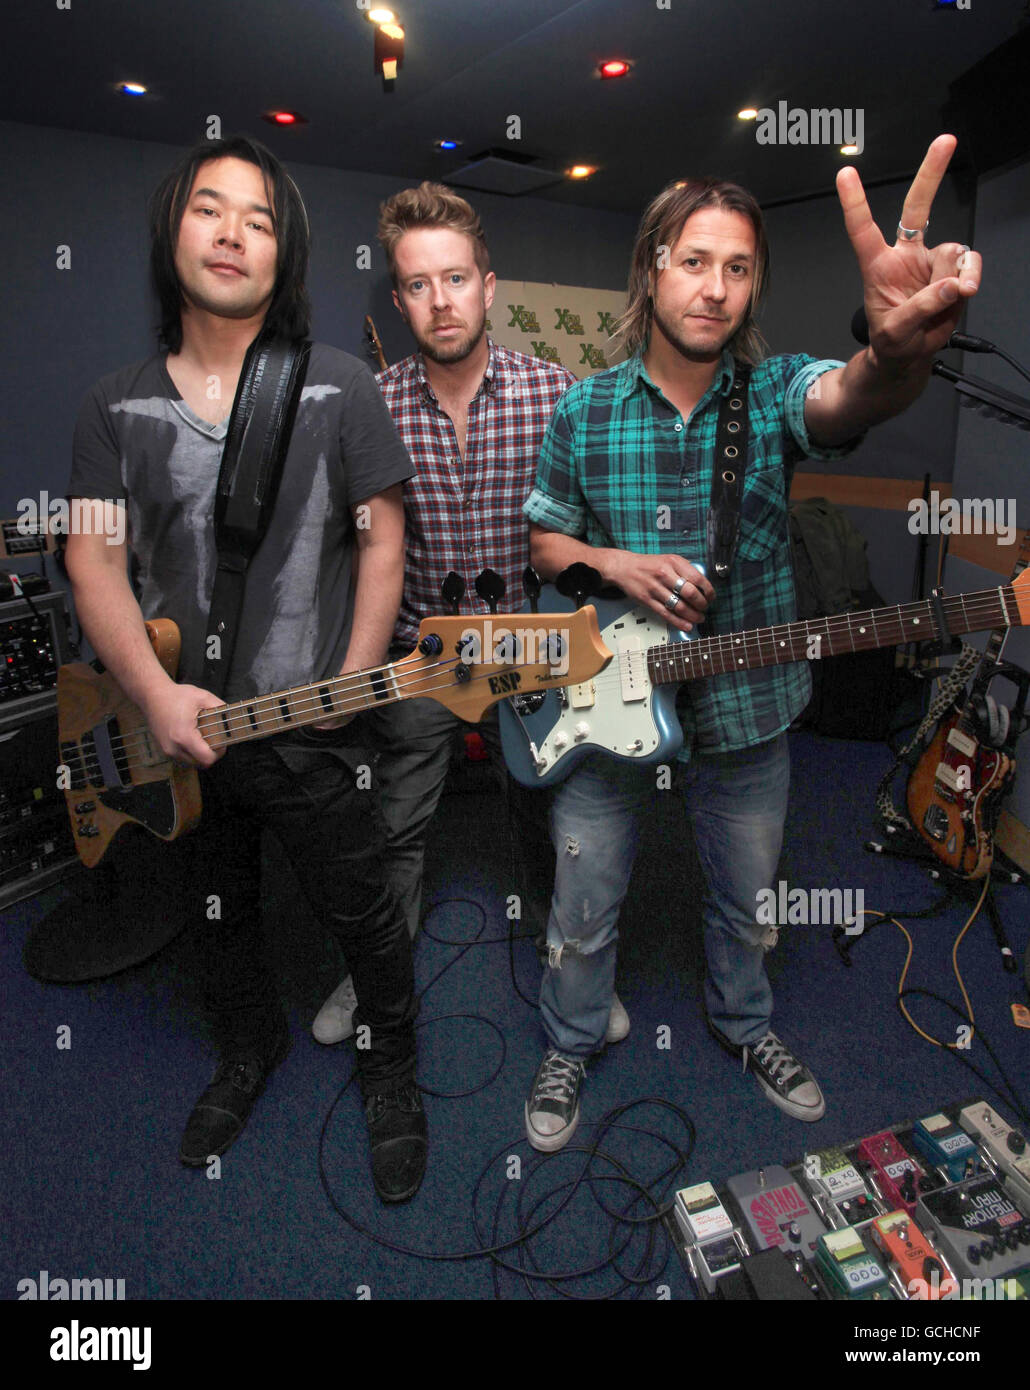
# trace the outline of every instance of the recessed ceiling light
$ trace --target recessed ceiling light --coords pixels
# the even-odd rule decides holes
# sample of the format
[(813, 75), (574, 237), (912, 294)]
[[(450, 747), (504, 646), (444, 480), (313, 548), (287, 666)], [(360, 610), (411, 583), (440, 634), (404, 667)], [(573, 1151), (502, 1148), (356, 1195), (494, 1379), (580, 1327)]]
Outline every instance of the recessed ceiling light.
[(391, 24), (397, 19), (394, 11), (381, 7), (370, 9), (367, 13), (367, 18), (372, 22), (378, 25)]
[(278, 109), (280, 110), (270, 110), (263, 113), (263, 119), (277, 126), (290, 126), (308, 124), (308, 119), (300, 113), (294, 111)]
[(134, 82), (123, 82), (118, 85), (118, 89), (121, 93), (134, 96), (140, 96), (146, 94), (147, 90), (146, 86), (142, 84)]
[(859, 146), (854, 144), (840, 146), (840, 154), (846, 156), (852, 156), (860, 153)]
[(758, 113), (758, 109), (751, 107), (740, 109), (737, 114), (738, 119), (743, 120), (753, 120), (757, 119)]
[(576, 165), (569, 168), (567, 172), (569, 177), (575, 179), (586, 179), (596, 172), (597, 166)]
[(600, 75), (604, 78), (613, 78), (626, 75), (630, 70), (630, 65), (628, 61), (620, 59), (613, 59), (602, 62), (599, 66)]

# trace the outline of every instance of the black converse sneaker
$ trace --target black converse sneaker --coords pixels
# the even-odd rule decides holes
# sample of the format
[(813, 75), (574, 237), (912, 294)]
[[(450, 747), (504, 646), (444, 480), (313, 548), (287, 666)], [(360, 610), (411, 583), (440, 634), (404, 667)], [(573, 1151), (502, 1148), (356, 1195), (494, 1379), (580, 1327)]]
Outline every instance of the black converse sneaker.
[(818, 1121), (825, 1114), (825, 1101), (818, 1085), (811, 1073), (780, 1039), (770, 1030), (754, 1044), (741, 1047), (730, 1044), (713, 1028), (713, 1034), (723, 1047), (742, 1059), (744, 1070), (751, 1070), (760, 1087), (774, 1104), (793, 1117), (806, 1122)]
[(535, 1149), (545, 1152), (557, 1152), (570, 1140), (578, 1124), (579, 1112), (579, 1091), (585, 1072), (584, 1063), (579, 1059), (566, 1056), (552, 1048), (546, 1052), (536, 1075), (530, 1095), (525, 1106), (526, 1137)]

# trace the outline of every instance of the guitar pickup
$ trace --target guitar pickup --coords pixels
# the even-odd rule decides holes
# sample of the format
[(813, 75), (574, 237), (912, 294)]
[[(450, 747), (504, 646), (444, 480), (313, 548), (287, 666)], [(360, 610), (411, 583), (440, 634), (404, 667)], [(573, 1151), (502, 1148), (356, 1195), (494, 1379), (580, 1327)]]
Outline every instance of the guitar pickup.
[(974, 757), (977, 747), (975, 740), (954, 726), (949, 732), (947, 738), (948, 745), (955, 748), (964, 756), (970, 758)]
[(595, 704), (595, 692), (593, 682), (589, 681), (568, 687), (569, 695), (569, 704), (573, 709), (590, 708)]
[(938, 764), (936, 772), (936, 779), (944, 786), (957, 793), (970, 791), (971, 781), (970, 769), (964, 765), (958, 769), (953, 768), (942, 762)]
[(625, 640), (619, 654), (619, 665), (622, 699), (624, 703), (642, 702), (647, 698), (649, 687), (646, 665), (646, 653), (641, 649), (639, 638)]

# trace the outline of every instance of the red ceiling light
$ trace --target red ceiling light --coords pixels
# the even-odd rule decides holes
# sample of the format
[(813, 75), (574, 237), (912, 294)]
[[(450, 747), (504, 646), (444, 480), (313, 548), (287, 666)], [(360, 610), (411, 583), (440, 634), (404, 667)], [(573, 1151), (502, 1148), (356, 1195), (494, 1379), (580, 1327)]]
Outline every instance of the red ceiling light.
[(298, 112), (286, 110), (271, 110), (263, 113), (263, 118), (271, 124), (283, 127), (308, 124), (307, 118)]
[(628, 61), (617, 59), (612, 59), (601, 63), (599, 66), (599, 71), (602, 78), (614, 78), (626, 75), (630, 70), (630, 65)]

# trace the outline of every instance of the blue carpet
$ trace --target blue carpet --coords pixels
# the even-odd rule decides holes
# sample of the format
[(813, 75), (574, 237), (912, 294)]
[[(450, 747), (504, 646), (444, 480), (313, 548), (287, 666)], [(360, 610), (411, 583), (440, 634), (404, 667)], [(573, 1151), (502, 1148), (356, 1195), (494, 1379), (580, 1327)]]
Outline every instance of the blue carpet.
[[(705, 1032), (699, 1000), (701, 970), (696, 863), (681, 808), (659, 793), (624, 915), (618, 987), (632, 1019), (631, 1035), (590, 1066), (578, 1143), (590, 1144), (605, 1113), (648, 1097), (604, 1136), (593, 1183), (582, 1182), (583, 1153), (540, 1159), (522, 1138), (522, 1105), (544, 1042), (535, 1011), (512, 990), (505, 910), (508, 882), (504, 828), (486, 789), (448, 795), (435, 824), (426, 881), (428, 916), (415, 961), (423, 998), (419, 1055), (432, 1143), (427, 1181), (410, 1205), (384, 1210), (372, 1194), (356, 1087), (350, 1043), (326, 1050), (311, 1039), (309, 1022), (336, 979), (335, 955), (299, 902), (289, 869), (272, 845), (266, 918), (295, 1045), (217, 1176), (181, 1168), (176, 1157), (180, 1129), (213, 1064), (196, 1011), (185, 935), (143, 965), (86, 987), (45, 986), (26, 976), (19, 957), (27, 931), (61, 896), (60, 888), (6, 911), (0, 941), (6, 982), (2, 1136), (5, 1158), (2, 1295), (14, 1298), (19, 1280), (39, 1277), (125, 1279), (127, 1298), (201, 1299), (443, 1298), (556, 1297), (556, 1288), (522, 1279), (484, 1257), (428, 1260), (381, 1243), (427, 1254), (458, 1255), (512, 1242), (520, 1230), (540, 1226), (529, 1257), (543, 1271), (589, 1272), (560, 1286), (575, 1296), (690, 1296), (688, 1280), (647, 1217), (655, 1207), (632, 1183), (671, 1182), (680, 1156), (690, 1153), (674, 1184), (711, 1180), (853, 1138), (984, 1090), (954, 1057), (917, 1037), (893, 1002), (907, 947), (897, 929), (883, 925), (855, 947), (850, 968), (841, 963), (828, 927), (787, 927), (768, 964), (776, 998), (775, 1026), (813, 1068), (827, 1097), (826, 1118), (805, 1127), (773, 1108)], [(919, 910), (940, 892), (920, 867), (866, 854), (876, 782), (889, 761), (884, 745), (838, 742), (794, 734), (792, 798), (781, 875), (791, 886), (864, 888), (866, 907)], [(959, 957), (977, 1019), (1025, 1096), (1030, 1035), (1013, 1027), (1009, 1004), (1026, 996), (1020, 976), (1006, 975), (985, 917), (968, 932)], [(916, 950), (908, 982), (962, 1003), (949, 966), (952, 943), (971, 908), (955, 903), (933, 920), (911, 924)], [(1021, 962), (1030, 926), (1026, 888), (997, 888), (999, 911)], [(927, 1031), (953, 1040), (958, 1019), (936, 1004), (916, 999), (912, 1010)], [(531, 940), (514, 944), (515, 973), (524, 994), (534, 999), (540, 974)], [(978, 1034), (968, 1058), (996, 1075)], [(603, 1208), (629, 1212), (637, 1224), (612, 1227)], [(60, 1026), (70, 1027), (71, 1048), (56, 1047)], [(616, 1268), (591, 1273), (615, 1252)]]

